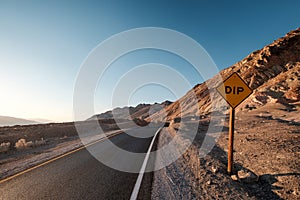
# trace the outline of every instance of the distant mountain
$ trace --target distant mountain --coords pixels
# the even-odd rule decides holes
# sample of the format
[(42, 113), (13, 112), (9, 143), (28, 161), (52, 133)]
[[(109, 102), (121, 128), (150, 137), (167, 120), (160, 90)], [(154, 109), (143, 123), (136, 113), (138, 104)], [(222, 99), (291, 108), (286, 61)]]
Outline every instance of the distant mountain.
[(47, 119), (37, 118), (33, 118), (31, 119), (27, 119), (30, 120), (35, 121), (39, 123), (53, 123), (55, 122)]
[(5, 116), (0, 116), (0, 126), (6, 126), (21, 125), (38, 124), (39, 124), (39, 122), (31, 120), (24, 119), (20, 118), (17, 118)]
[[(237, 72), (242, 78), (254, 91), (252, 95), (238, 107), (238, 111), (245, 109), (250, 109), (270, 103), (276, 102), (291, 106), (300, 100), (300, 27), (298, 29), (290, 32), (283, 37), (276, 40), (271, 44), (266, 46), (260, 50), (255, 51), (242, 60), (232, 66), (221, 71), (220, 74), (224, 80), (234, 72)], [(197, 85), (185, 95), (170, 105), (165, 108), (164, 112), (168, 113), (166, 118), (161, 111), (153, 114), (152, 119), (163, 120), (170, 120), (178, 117), (182, 117), (192, 115), (198, 115), (207, 114), (213, 111), (211, 107), (211, 97), (217, 103), (223, 101), (221, 96), (213, 89), (220, 84), (216, 76), (206, 82)], [(209, 91), (205, 83), (210, 83), (214, 88)], [(221, 109), (221, 111), (227, 111), (226, 106), (225, 109)]]
[[(133, 119), (137, 118), (142, 119), (149, 117), (149, 114), (153, 114), (159, 111), (172, 103), (171, 101), (165, 101), (161, 103), (149, 104), (138, 104), (137, 106), (133, 107), (134, 106), (119, 108), (119, 107), (109, 111), (99, 114), (95, 115), (88, 119), (88, 120), (105, 119), (110, 119), (114, 118), (123, 119)], [(129, 114), (128, 112), (129, 109)]]

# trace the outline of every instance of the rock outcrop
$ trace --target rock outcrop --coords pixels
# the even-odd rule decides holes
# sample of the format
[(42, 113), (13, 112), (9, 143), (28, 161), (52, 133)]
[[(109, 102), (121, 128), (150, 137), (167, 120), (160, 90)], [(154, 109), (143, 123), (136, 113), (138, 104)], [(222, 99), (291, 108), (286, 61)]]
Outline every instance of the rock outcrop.
[[(283, 37), (274, 41), (272, 44), (268, 45), (263, 48), (252, 53), (232, 66), (221, 71), (220, 75), (225, 79), (234, 72), (237, 72), (242, 78), (255, 92), (247, 99), (247, 101), (240, 105), (240, 108), (248, 107), (248, 108), (260, 106), (270, 102), (277, 102), (285, 104), (296, 102), (300, 100), (300, 27), (298, 29), (290, 32)], [(169, 114), (163, 119), (161, 112), (156, 113), (150, 118), (154, 118), (162, 120), (170, 120), (179, 117), (183, 117), (193, 115), (204, 115), (213, 112), (211, 105), (211, 99), (218, 103), (222, 101), (222, 99), (218, 93), (213, 89), (209, 90), (206, 83), (208, 83), (214, 87), (217, 87), (220, 83), (216, 76), (202, 84), (197, 85), (184, 96), (175, 102), (165, 108), (165, 112)], [(222, 109), (218, 111), (223, 111), (227, 109)]]

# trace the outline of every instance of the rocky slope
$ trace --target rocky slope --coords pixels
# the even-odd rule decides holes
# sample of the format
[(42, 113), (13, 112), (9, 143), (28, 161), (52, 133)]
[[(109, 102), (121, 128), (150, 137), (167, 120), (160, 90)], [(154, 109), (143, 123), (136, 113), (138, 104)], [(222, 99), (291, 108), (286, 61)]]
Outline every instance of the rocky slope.
[[(255, 92), (248, 98), (246, 102), (239, 106), (240, 109), (260, 106), (269, 102), (292, 103), (300, 100), (300, 27), (299, 29), (290, 32), (283, 37), (274, 41), (272, 44), (268, 45), (263, 48), (252, 53), (242, 60), (232, 66), (221, 71), (220, 74), (224, 80), (234, 72), (237, 72), (242, 78)], [(204, 83), (197, 85), (184, 96), (169, 106), (164, 109), (168, 113), (167, 120), (177, 117), (181, 117), (198, 114), (197, 115), (207, 114), (211, 112), (211, 97), (218, 103), (222, 101), (222, 99), (215, 89), (208, 90), (206, 83), (210, 84), (214, 87), (216, 87), (221, 83), (217, 80), (217, 76)], [(153, 118), (162, 119), (162, 112), (158, 112), (153, 115)], [(196, 95), (197, 99), (191, 98)]]
[[(159, 111), (172, 103), (173, 102), (167, 101), (165, 101), (161, 103), (149, 104), (138, 104), (137, 106), (133, 107), (134, 106), (119, 108), (119, 107), (109, 111), (99, 114), (95, 115), (88, 119), (89, 120), (102, 119), (114, 119), (112, 118), (119, 119), (129, 119), (129, 120), (137, 118), (142, 119), (149, 117), (149, 112), (151, 113), (155, 113)], [(128, 112), (129, 109), (129, 114)], [(150, 110), (151, 108), (151, 112)]]

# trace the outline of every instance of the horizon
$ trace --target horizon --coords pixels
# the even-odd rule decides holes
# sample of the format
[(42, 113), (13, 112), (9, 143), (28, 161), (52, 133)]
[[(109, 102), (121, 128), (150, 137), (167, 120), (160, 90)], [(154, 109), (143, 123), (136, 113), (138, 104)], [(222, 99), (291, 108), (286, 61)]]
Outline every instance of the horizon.
[[(192, 1), (186, 4), (175, 1), (171, 3), (167, 1), (158, 2), (132, 1), (128, 2), (118, 1), (97, 2), (93, 1), (89, 3), (60, 1), (43, 2), (35, 1), (0, 1), (0, 23), (3, 28), (0, 30), (1, 54), (0, 64), (1, 68), (0, 85), (2, 96), (0, 102), (1, 116), (29, 119), (39, 118), (59, 122), (73, 121), (73, 94), (75, 82), (82, 64), (89, 54), (97, 45), (113, 35), (133, 28), (148, 27), (161, 27), (178, 31), (192, 38), (205, 48), (217, 66), (219, 71), (231, 66), (241, 60), (254, 51), (260, 49), (289, 32), (298, 28), (300, 2), (284, 3), (277, 1), (252, 1), (251, 3), (234, 1), (229, 2), (217, 1), (201, 3), (196, 1)], [(148, 63), (162, 63), (172, 68), (185, 76), (189, 80), (190, 88), (183, 88), (177, 96), (168, 89), (154, 85), (138, 88), (127, 101), (127, 105), (121, 102), (116, 103), (116, 107), (135, 106), (141, 103), (150, 103), (176, 100), (195, 85), (205, 81), (194, 72), (191, 65), (181, 58), (168, 52), (147, 49), (129, 53), (115, 61), (107, 72), (106, 84), (112, 85), (119, 80), (118, 78), (137, 66)], [(95, 90), (95, 115), (113, 109), (106, 96), (115, 88), (104, 88)], [(269, 11), (273, 13), (280, 13), (280, 15), (271, 15)], [(165, 77), (171, 80), (172, 77)]]

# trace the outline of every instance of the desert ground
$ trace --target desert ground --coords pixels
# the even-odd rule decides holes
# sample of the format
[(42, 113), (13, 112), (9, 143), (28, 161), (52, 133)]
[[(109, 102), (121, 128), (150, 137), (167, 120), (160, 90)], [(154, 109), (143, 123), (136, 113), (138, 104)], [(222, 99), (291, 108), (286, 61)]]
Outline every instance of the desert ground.
[[(200, 119), (198, 133), (191, 147), (174, 163), (161, 170), (154, 173), (154, 178), (152, 198), (155, 199), (165, 198), (172, 199), (300, 199), (300, 167), (299, 163), (300, 153), (300, 124), (299, 120), (300, 108), (298, 103), (290, 108), (277, 103), (251, 110), (244, 110), (237, 113), (234, 146), (234, 170), (232, 176), (228, 175), (227, 170), (228, 121), (229, 119), (225, 120), (225, 125), (216, 144), (210, 153), (203, 158), (199, 158), (199, 150), (203, 141), (203, 134), (205, 134), (209, 123), (209, 118)], [(162, 131), (158, 146), (162, 146), (169, 142), (172, 138), (172, 134), (164, 134)], [(176, 135), (178, 125), (174, 124), (168, 128)], [(189, 130), (189, 126), (182, 126), (183, 131)], [(251, 173), (251, 176), (244, 177), (247, 172)]]

